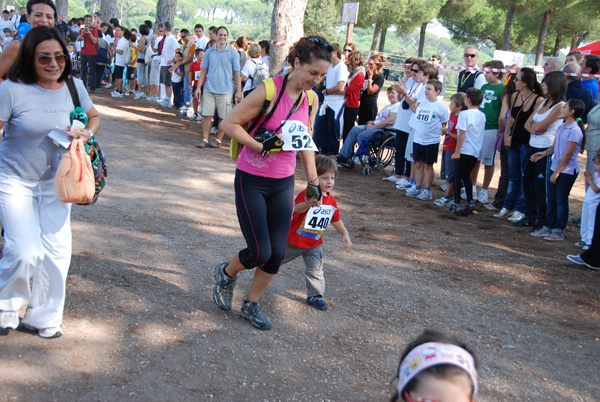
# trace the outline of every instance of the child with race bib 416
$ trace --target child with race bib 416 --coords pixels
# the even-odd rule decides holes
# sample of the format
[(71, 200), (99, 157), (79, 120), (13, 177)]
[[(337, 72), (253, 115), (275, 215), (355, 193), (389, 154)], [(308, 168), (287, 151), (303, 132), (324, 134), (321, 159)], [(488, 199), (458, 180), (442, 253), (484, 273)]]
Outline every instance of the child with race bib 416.
[(314, 198), (306, 199), (306, 189), (299, 193), (295, 200), (294, 210), (291, 224), (287, 239), (286, 249), (282, 265), (300, 256), (304, 259), (306, 268), (307, 304), (311, 305), (320, 310), (326, 310), (329, 306), (323, 298), (325, 287), (323, 268), (322, 234), (330, 223), (342, 236), (342, 240), (348, 250), (353, 246), (349, 234), (342, 221), (338, 210), (336, 201), (331, 192), (335, 184), (335, 179), (338, 173), (336, 157), (319, 155), (315, 159), (319, 183), (323, 192), (321, 202)]

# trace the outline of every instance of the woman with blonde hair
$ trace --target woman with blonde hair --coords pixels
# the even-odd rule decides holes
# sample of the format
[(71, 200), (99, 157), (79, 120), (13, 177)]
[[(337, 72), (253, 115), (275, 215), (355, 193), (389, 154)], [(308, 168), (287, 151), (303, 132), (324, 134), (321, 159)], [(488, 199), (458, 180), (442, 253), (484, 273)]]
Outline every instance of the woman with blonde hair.
[(359, 125), (365, 124), (369, 121), (374, 120), (378, 112), (377, 101), (379, 93), (384, 83), (384, 78), (381, 72), (384, 65), (384, 58), (380, 55), (372, 55), (368, 60), (365, 73), (366, 79), (363, 85), (363, 90), (360, 101), (358, 120)]

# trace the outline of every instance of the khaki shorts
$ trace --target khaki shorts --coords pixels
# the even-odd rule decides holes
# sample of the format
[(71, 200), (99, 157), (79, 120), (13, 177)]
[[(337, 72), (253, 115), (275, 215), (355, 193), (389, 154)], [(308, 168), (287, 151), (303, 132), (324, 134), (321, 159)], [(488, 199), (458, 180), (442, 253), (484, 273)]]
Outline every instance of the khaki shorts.
[(216, 94), (205, 90), (203, 94), (202, 101), (202, 116), (210, 116), (212, 117), (215, 113), (215, 108), (218, 113), (219, 118), (222, 119), (232, 110), (233, 106), (233, 95), (229, 94)]
[(150, 71), (149, 84), (150, 85), (154, 86), (158, 86), (160, 83), (160, 57), (157, 57), (152, 59)]

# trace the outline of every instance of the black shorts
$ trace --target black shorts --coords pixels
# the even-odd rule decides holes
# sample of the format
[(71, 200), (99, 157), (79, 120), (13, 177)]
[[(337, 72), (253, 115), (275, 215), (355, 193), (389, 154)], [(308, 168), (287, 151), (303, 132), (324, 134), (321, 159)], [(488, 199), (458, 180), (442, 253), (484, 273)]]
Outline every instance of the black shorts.
[(123, 79), (123, 77), (124, 67), (115, 65), (113, 75), (114, 79)]
[(414, 142), (413, 145), (413, 157), (416, 162), (421, 161), (428, 165), (432, 165), (437, 162), (437, 159), (439, 151), (439, 143), (436, 144), (424, 145)]
[(137, 68), (128, 66), (126, 76), (127, 74), (127, 80), (135, 80), (137, 77)]

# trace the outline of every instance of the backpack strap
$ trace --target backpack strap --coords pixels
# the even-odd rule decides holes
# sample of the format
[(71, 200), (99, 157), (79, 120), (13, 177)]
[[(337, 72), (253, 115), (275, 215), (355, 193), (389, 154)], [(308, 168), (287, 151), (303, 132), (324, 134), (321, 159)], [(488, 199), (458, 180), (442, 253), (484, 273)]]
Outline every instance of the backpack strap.
[[(262, 82), (265, 86), (266, 93), (266, 97), (262, 108), (260, 114), (256, 118), (253, 123), (248, 129), (248, 133), (250, 133), (256, 128), (261, 117), (266, 114), (266, 112), (270, 105), (276, 90), (275, 84), (272, 78), (268, 78)], [(263, 124), (267, 122), (273, 114), (284, 92), (287, 81), (287, 74), (284, 78), (281, 89), (279, 93), (274, 106), (266, 117), (262, 123)]]
[(81, 106), (78, 94), (74, 84), (73, 78), (70, 76), (68, 76), (65, 81), (68, 88), (75, 108), (77, 107), (81, 107)]
[(309, 103), (309, 115), (311, 114), (312, 110), (312, 106), (314, 97), (314, 93), (312, 89), (308, 91), (307, 90), (307, 95)]

